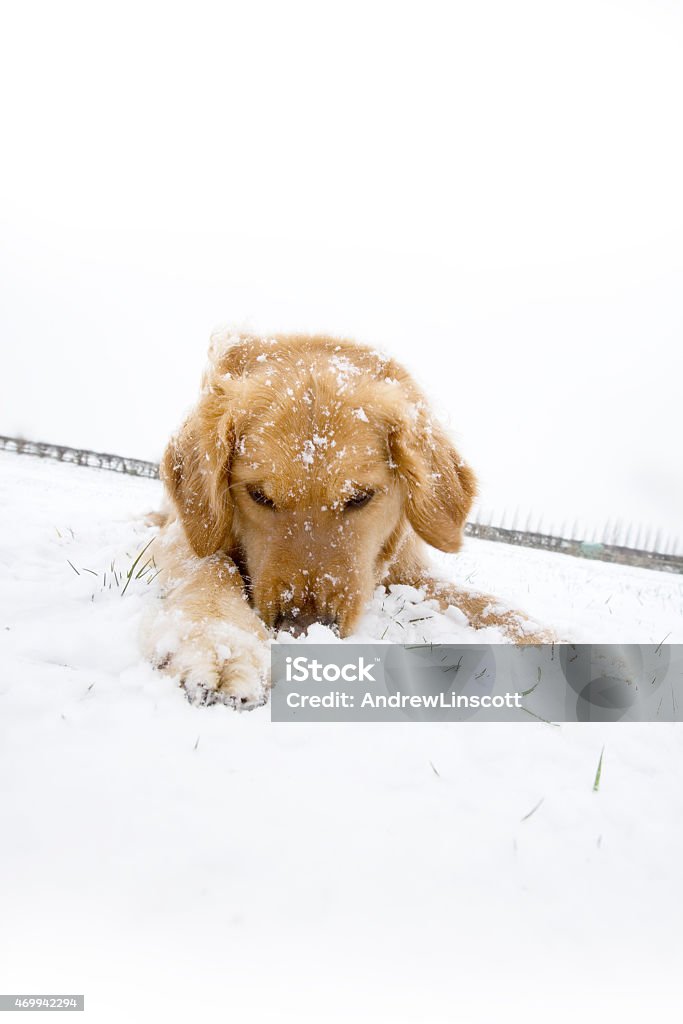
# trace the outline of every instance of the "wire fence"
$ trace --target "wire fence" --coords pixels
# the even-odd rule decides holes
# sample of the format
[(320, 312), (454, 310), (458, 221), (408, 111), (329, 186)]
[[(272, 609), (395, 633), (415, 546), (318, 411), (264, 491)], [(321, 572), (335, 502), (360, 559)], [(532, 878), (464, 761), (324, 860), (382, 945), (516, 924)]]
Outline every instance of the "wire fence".
[(129, 475), (151, 478), (159, 478), (159, 467), (156, 463), (110, 454), (77, 449), (61, 445), (32, 441), (0, 435), (0, 450), (49, 459), (71, 464), (117, 472)]
[[(470, 537), (591, 559), (675, 573), (683, 574), (683, 556), (674, 554), (597, 542), (573, 539), (547, 534), (475, 522), (466, 523), (465, 534)], [(33, 441), (0, 435), (0, 450), (54, 460), (69, 464), (106, 470), (144, 478), (159, 479), (159, 468), (157, 463), (111, 454), (72, 448), (67, 446)]]

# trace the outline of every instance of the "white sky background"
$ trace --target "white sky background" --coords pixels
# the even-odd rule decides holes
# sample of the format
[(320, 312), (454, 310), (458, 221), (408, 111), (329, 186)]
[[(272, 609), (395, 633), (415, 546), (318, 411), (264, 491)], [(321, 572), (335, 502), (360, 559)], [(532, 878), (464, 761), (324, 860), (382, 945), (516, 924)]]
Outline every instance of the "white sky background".
[(682, 538), (683, 470), (680, 404), (683, 321), (683, 8), (672, 2), (451, 2), (442, 4), (225, 3), (217, 5), (26, 3), (4, 6), (0, 36), (0, 133), (0, 320), (4, 371), (0, 388), (0, 432), (155, 459), (195, 395), (210, 330), (221, 321), (266, 331), (301, 329), (347, 335), (384, 347), (411, 368), (448, 420), (464, 454), (481, 475), (484, 504), (544, 514), (544, 526), (558, 528), (564, 519), (643, 521)]

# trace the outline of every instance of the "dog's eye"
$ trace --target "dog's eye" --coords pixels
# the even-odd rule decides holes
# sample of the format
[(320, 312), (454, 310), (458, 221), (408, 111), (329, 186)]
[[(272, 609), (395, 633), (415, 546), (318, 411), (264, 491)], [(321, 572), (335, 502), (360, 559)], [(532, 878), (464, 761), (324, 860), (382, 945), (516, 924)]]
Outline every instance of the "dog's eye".
[(263, 491), (258, 488), (248, 488), (248, 493), (254, 502), (262, 506), (273, 509), (275, 507), (274, 503)]
[(368, 504), (374, 495), (374, 491), (357, 491), (345, 502), (344, 509), (358, 509)]

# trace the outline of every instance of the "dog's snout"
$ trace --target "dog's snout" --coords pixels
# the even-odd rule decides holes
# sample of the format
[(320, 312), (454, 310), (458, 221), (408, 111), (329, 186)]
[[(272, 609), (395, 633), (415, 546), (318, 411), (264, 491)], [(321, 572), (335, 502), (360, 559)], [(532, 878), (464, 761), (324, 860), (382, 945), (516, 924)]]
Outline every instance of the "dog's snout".
[(337, 628), (338, 622), (330, 616), (300, 613), (295, 616), (289, 614), (281, 613), (275, 618), (274, 627), (277, 631), (283, 631), (291, 633), (293, 636), (298, 637), (304, 634), (312, 624), (317, 623), (333, 628)]

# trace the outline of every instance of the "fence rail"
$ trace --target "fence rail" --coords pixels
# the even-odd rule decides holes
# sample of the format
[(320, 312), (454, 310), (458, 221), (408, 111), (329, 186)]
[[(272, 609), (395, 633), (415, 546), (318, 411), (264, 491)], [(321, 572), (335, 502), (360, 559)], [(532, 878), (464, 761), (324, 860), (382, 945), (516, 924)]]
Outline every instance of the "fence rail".
[(590, 542), (525, 531), (515, 530), (470, 522), (466, 524), (465, 532), (467, 536), (570, 555), (578, 557), (634, 566), (675, 573), (683, 573), (683, 557), (674, 555), (595, 542)]
[(110, 454), (77, 449), (66, 446), (9, 437), (0, 435), (0, 450), (50, 459), (66, 463), (107, 470), (130, 475), (152, 478), (159, 478), (159, 468), (156, 463)]
[[(683, 574), (683, 556), (620, 546), (559, 537), (547, 534), (506, 528), (474, 522), (467, 522), (465, 530), (466, 535), (480, 539), (603, 561)], [(32, 441), (0, 435), (0, 450), (54, 460), (69, 464), (101, 469), (136, 476), (156, 479), (159, 475), (159, 466), (155, 463), (111, 454), (71, 448), (67, 446)]]

